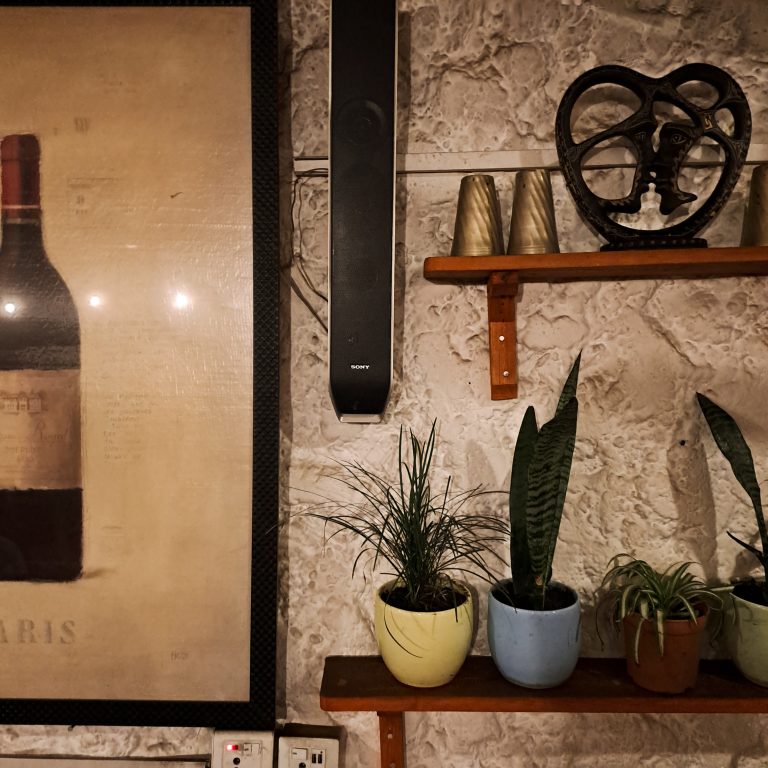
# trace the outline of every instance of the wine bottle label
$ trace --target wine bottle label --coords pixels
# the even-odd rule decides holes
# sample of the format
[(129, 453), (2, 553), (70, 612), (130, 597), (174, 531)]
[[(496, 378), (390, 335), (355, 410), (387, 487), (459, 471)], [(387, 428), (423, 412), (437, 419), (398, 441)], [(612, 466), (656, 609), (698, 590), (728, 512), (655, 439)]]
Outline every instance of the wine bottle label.
[(80, 401), (79, 370), (24, 370), (0, 371), (0, 489), (60, 489), (80, 487)]

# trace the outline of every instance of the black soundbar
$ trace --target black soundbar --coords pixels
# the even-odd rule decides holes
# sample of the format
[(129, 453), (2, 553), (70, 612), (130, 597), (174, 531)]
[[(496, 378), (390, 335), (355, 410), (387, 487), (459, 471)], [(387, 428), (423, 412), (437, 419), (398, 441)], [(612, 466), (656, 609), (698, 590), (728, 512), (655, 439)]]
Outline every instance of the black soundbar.
[(331, 398), (340, 421), (378, 422), (387, 404), (392, 379), (392, 307), (393, 293), (397, 27), (397, 0), (332, 0), (330, 51), (330, 193), (329, 260), (330, 307), (329, 380)]

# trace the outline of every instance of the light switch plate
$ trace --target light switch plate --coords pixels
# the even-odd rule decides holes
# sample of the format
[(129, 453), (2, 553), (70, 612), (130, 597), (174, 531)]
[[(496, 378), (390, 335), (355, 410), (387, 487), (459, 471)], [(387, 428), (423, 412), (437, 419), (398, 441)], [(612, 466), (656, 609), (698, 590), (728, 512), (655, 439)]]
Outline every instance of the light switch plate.
[(302, 736), (280, 736), (278, 742), (278, 768), (339, 768), (339, 740), (331, 738), (322, 738)]
[(267, 731), (215, 731), (213, 738), (211, 768), (272, 768), (274, 748), (274, 733)]

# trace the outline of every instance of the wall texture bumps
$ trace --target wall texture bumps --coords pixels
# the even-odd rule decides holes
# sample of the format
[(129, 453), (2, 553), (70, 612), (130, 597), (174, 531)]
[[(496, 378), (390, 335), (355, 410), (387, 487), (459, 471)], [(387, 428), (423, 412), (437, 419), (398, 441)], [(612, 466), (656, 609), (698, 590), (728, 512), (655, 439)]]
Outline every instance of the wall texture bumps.
[[(381, 468), (393, 467), (400, 424), (425, 434), (433, 418), (439, 421), (438, 472), (452, 475), (458, 488), (502, 489), (507, 485), (516, 430), (528, 403), (548, 417), (573, 356), (583, 348), (577, 447), (554, 569), (557, 577), (581, 591), (585, 605), (585, 653), (616, 655), (615, 638), (602, 647), (594, 631), (593, 593), (611, 555), (627, 550), (661, 565), (687, 559), (699, 561), (707, 577), (725, 580), (751, 568), (724, 529), (750, 538), (755, 524), (749, 504), (720, 459), (695, 406), (694, 392), (704, 390), (736, 415), (752, 444), (761, 478), (768, 467), (767, 293), (764, 279), (740, 279), (525, 285), (519, 303), (520, 399), (493, 403), (489, 398), (484, 289), (427, 283), (420, 274), (424, 257), (449, 254), (460, 173), (400, 174), (397, 199), (396, 370), (391, 400), (383, 425), (338, 424), (327, 396), (325, 303), (310, 287), (325, 291), (328, 205), (326, 179), (291, 176), (290, 157), (327, 155), (328, 7), (317, 0), (286, 0), (281, 12), (285, 109), (283, 138), (286, 198), (294, 192), (293, 237), (282, 253), (285, 270), (302, 290), (306, 304), (293, 292), (284, 305), (283, 512), (281, 615), (285, 677), (284, 714), (289, 721), (341, 723), (347, 731), (347, 766), (376, 767), (378, 738), (375, 714), (322, 714), (317, 698), (325, 655), (375, 653), (371, 595), (386, 577), (363, 566), (351, 577), (357, 544), (342, 535), (326, 541), (321, 524), (294, 515), (325, 497), (346, 498), (328, 478), (338, 460), (353, 459)], [(753, 146), (768, 144), (763, 118), (768, 97), (768, 10), (757, 0), (718, 5), (700, 0), (464, 0), (428, 2), (401, 1), (399, 152), (412, 154), (554, 149), (554, 116), (563, 91), (578, 74), (600, 64), (619, 63), (657, 77), (687, 62), (706, 61), (730, 71), (746, 92), (753, 113)], [(446, 714), (407, 715), (409, 766), (452, 766), (757, 766), (768, 749), (765, 716)], [(599, 243), (579, 219), (558, 172), (553, 177), (561, 251), (595, 250)], [(748, 179), (748, 167), (730, 201), (705, 234), (713, 246), (738, 244)], [(494, 173), (508, 227), (514, 172)], [(487, 653), (484, 605), (474, 653)], [(504, 512), (504, 493), (487, 497), (487, 506)]]

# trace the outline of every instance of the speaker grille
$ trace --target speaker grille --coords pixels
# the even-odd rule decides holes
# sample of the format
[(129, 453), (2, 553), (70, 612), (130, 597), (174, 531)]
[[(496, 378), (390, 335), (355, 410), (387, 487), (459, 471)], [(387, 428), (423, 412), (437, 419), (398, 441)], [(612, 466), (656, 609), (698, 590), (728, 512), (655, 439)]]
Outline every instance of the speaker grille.
[(333, 0), (331, 39), (330, 236), (330, 390), (338, 415), (380, 414), (385, 408), (391, 380), (394, 174), (397, 11), (395, 0)]

